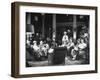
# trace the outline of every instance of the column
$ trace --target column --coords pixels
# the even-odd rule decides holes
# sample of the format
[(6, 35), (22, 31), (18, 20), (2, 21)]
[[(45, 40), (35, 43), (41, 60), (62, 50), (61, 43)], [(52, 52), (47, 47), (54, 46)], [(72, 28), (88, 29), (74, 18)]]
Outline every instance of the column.
[(77, 25), (76, 20), (77, 22), (76, 17), (76, 15), (73, 15), (73, 38), (74, 42), (76, 42), (77, 34)]
[(56, 14), (53, 14), (53, 17), (52, 20), (53, 18), (52, 23), (53, 31), (52, 38), (56, 38)]
[(44, 39), (45, 35), (45, 30), (44, 26), (45, 20), (45, 15), (46, 14), (42, 13), (42, 36)]

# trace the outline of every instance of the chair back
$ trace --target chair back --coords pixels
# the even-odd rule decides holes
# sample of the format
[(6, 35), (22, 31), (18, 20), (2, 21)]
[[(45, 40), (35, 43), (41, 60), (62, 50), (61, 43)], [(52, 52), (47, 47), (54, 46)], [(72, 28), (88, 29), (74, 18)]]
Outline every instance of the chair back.
[(52, 62), (53, 65), (60, 64), (66, 63), (65, 62), (65, 56), (67, 53), (67, 48), (61, 47), (58, 47), (54, 48), (54, 50)]

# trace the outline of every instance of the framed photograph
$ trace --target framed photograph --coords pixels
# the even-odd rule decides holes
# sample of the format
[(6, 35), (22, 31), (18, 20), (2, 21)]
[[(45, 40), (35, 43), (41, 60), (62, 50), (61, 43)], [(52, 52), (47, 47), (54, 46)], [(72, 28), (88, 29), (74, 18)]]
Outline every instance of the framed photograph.
[(11, 72), (11, 76), (14, 77), (18, 78), (23, 77), (35, 77), (46, 76), (65, 75), (78, 74), (93, 73), (97, 73), (97, 7), (95, 6), (91, 6), (71, 5), (53, 4), (35, 3), (19, 2), (16, 2), (12, 3), (12, 34), (11, 32), (12, 38), (12, 58), (11, 63), (12, 61), (11, 67), (12, 65)]

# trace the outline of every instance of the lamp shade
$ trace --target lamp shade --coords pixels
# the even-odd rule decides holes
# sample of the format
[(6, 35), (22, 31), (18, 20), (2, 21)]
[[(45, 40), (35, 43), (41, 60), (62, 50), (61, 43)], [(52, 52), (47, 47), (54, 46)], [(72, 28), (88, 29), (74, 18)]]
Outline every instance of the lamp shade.
[(27, 24), (26, 27), (26, 32), (30, 32), (35, 33), (34, 29), (34, 25), (30, 24)]

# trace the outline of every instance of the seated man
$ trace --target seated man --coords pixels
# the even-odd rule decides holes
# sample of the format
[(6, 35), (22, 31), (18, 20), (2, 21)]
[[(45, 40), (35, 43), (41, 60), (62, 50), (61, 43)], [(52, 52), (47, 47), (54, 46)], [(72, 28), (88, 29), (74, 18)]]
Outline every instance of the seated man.
[(53, 48), (57, 47), (56, 39), (54, 37), (51, 43), (51, 44)]
[(32, 47), (34, 51), (34, 53), (33, 53), (36, 60), (39, 60), (42, 55), (39, 51), (39, 46), (37, 45), (37, 41), (33, 41), (33, 43)]
[(79, 47), (79, 53), (80, 57), (85, 58), (86, 58), (86, 52), (85, 54), (87, 45), (84, 41), (84, 39), (81, 39), (81, 42), (78, 47)]
[(82, 56), (80, 57), (85, 58), (85, 50), (87, 46), (87, 45), (84, 41), (83, 39), (79, 39), (78, 38), (77, 43), (74, 47), (74, 49), (72, 49), (71, 54), (73, 58), (71, 59), (75, 60), (77, 55)]
[(68, 43), (67, 46), (67, 56), (71, 57), (71, 51), (74, 47), (74, 43), (72, 39), (73, 38), (70, 38)]
[(53, 40), (51, 44), (50, 49), (49, 48), (48, 53), (51, 53), (49, 54), (53, 53), (55, 47), (57, 47), (57, 44), (54, 37)]
[(37, 46), (37, 41), (33, 41), (33, 46), (32, 46), (34, 50), (34, 51), (38, 51), (39, 49), (38, 44)]
[(41, 40), (39, 46), (39, 50), (42, 55), (43, 56), (47, 56), (48, 45), (47, 44), (43, 44), (45, 43)]

